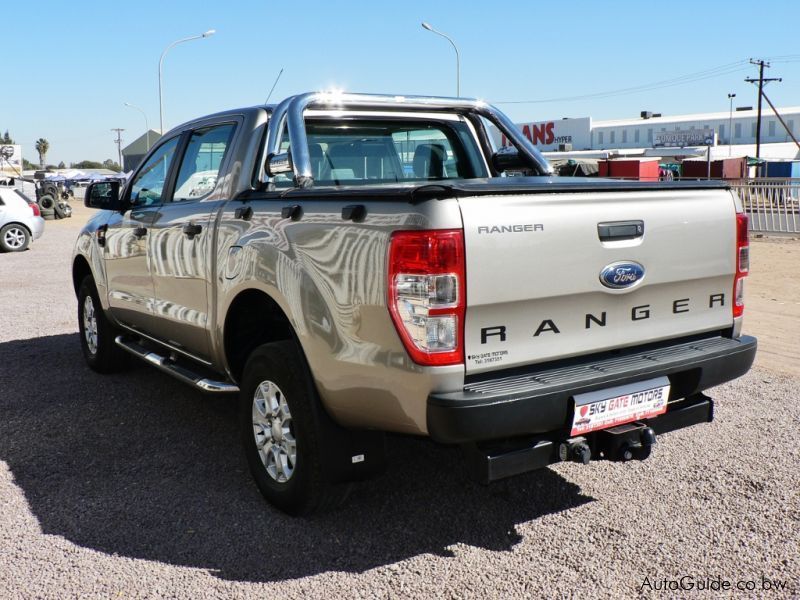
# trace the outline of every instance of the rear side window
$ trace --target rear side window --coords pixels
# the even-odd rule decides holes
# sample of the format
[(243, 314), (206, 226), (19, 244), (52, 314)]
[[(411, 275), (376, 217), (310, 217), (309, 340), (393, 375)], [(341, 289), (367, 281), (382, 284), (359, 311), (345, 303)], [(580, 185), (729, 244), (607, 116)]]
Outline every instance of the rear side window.
[[(312, 172), (316, 185), (350, 185), (415, 181), (434, 181), (471, 178), (488, 176), (473, 135), (465, 122), (391, 119), (383, 120), (346, 120), (328, 121), (320, 119), (307, 121), (306, 126)], [(289, 176), (276, 176), (276, 185), (283, 186), (291, 185)], [(282, 147), (284, 151), (289, 145), (288, 136), (285, 132)]]
[(215, 189), (220, 170), (232, 137), (235, 124), (227, 124), (193, 131), (181, 163), (172, 200), (174, 202), (190, 200), (198, 200), (208, 197)]

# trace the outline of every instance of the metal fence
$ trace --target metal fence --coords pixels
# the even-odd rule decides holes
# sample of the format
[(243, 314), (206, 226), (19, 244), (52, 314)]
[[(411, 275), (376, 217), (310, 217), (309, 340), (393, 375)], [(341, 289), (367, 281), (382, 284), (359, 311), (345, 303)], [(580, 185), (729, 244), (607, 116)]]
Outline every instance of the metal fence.
[(750, 230), (758, 232), (779, 233), (800, 233), (800, 179), (788, 179), (760, 178), (732, 182), (732, 186), (742, 200), (744, 207), (750, 218)]

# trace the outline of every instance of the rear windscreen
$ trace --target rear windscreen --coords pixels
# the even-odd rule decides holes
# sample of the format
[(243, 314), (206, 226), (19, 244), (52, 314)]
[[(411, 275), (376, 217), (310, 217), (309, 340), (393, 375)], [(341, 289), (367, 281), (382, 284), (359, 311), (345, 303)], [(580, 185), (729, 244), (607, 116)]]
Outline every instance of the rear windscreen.
[[(400, 182), (405, 181), (433, 181), (476, 178), (488, 176), (479, 148), (468, 125), (461, 121), (397, 120), (319, 120), (306, 121), (312, 175), (316, 185), (351, 185)], [(291, 176), (284, 175), (275, 177), (276, 186), (291, 186)], [(286, 133), (280, 151), (285, 151), (290, 147)]]

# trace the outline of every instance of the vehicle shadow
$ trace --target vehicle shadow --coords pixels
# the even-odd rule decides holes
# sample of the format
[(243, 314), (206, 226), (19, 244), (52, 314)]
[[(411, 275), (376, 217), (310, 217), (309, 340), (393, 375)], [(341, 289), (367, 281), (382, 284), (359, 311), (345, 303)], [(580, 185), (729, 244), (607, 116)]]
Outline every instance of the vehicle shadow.
[(100, 376), (85, 368), (75, 333), (0, 343), (0, 460), (6, 461), (44, 533), (61, 536), (82, 547), (118, 555), (204, 569), (223, 579), (260, 582), (298, 578), (333, 570), (359, 572), (426, 553), (450, 556), (452, 544), (464, 544), (496, 551), (507, 551), (521, 540), (514, 526), (591, 501), (574, 485), (548, 469), (484, 487), (469, 482), (459, 451), (416, 439), (391, 437), (388, 472), (376, 479), (358, 484), (345, 506), (331, 513), (307, 519), (291, 519), (264, 502), (251, 480), (237, 440), (235, 402), (225, 398), (204, 396), (143, 365), (114, 376)]

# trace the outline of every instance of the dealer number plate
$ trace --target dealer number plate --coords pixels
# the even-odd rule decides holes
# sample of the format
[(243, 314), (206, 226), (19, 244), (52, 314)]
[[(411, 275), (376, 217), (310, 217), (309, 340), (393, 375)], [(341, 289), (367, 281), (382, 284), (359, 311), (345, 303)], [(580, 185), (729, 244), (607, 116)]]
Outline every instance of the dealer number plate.
[(574, 396), (575, 404), (571, 435), (576, 436), (647, 418), (651, 418), (666, 412), (670, 387), (668, 378), (662, 377), (654, 379)]

